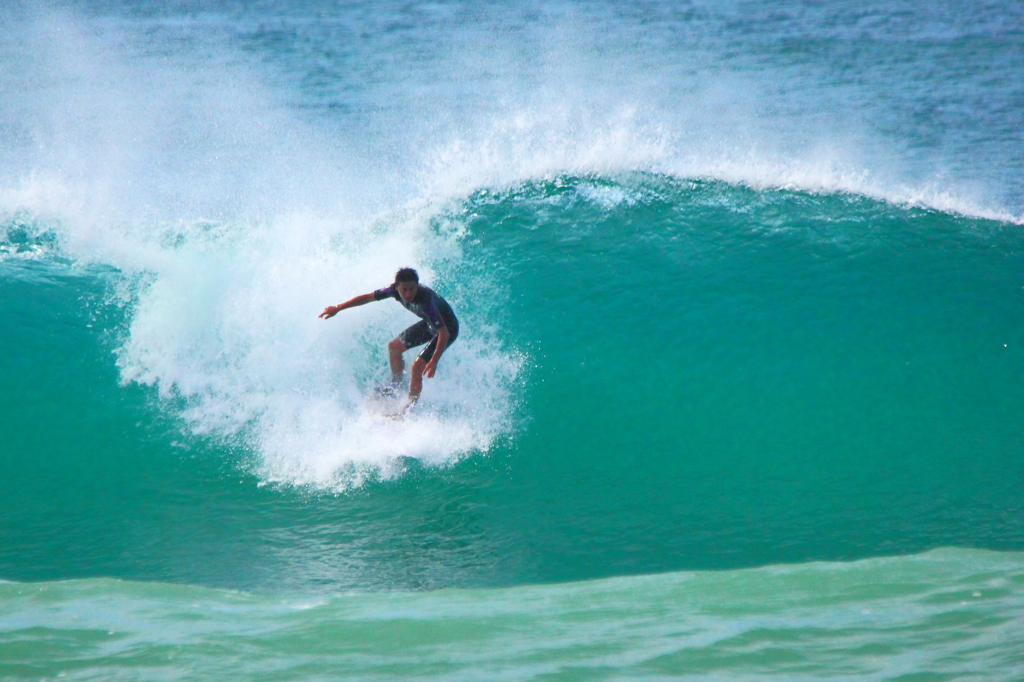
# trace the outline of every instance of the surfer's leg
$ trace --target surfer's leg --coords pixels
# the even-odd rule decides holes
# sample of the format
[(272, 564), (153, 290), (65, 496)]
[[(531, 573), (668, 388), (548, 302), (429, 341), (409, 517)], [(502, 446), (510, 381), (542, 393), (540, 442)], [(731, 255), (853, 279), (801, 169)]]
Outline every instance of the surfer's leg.
[(422, 357), (417, 357), (412, 366), (409, 393), (410, 403), (417, 401), (422, 391), (422, 376), (427, 363)]
[[(429, 363), (437, 349), (438, 341), (438, 336), (433, 336), (428, 344), (418, 356), (414, 362), (412, 367), (409, 396), (410, 396), (410, 403), (414, 403), (418, 398), (422, 389), (422, 376), (427, 364)], [(458, 327), (456, 326), (449, 337), (447, 347), (450, 347), (458, 335)]]
[(406, 329), (388, 345), (392, 372), (392, 383), (397, 387), (401, 382), (405, 365), (402, 354), (409, 349), (423, 344), (432, 339), (432, 335), (426, 322), (421, 320)]
[(407, 347), (403, 341), (401, 335), (388, 344), (390, 359), (390, 363), (392, 374), (392, 384), (397, 387), (401, 383), (405, 365), (403, 355)]

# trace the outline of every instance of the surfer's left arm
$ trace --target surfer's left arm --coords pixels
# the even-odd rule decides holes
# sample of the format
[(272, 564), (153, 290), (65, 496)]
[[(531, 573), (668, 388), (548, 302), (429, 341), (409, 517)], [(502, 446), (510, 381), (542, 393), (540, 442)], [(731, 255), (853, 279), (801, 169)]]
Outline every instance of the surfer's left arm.
[(431, 359), (426, 365), (424, 373), (427, 378), (433, 378), (436, 371), (438, 361), (445, 350), (447, 346), (449, 338), (449, 332), (446, 325), (438, 328), (437, 347)]

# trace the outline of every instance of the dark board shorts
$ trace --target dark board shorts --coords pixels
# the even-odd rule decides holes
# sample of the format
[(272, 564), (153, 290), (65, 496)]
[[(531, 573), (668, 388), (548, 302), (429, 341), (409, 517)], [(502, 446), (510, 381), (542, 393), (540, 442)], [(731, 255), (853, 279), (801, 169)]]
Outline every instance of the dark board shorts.
[[(430, 341), (429, 345), (418, 355), (426, 362), (430, 362), (437, 347), (438, 336), (432, 333), (426, 321), (422, 320), (403, 331), (398, 337), (407, 348), (413, 348)], [(452, 327), (448, 327), (449, 332), (448, 347), (452, 345), (458, 336), (459, 328), (457, 324)]]

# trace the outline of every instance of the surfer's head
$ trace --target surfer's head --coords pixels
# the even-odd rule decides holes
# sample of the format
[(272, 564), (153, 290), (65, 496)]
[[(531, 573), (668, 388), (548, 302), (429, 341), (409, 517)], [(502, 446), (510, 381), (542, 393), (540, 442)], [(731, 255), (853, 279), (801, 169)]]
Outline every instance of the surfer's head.
[(397, 284), (403, 282), (409, 282), (418, 283), (419, 280), (417, 271), (415, 269), (408, 267), (403, 267), (396, 272), (394, 282)]
[(395, 284), (400, 295), (405, 302), (410, 303), (414, 300), (418, 290), (418, 273), (412, 268), (405, 267), (397, 271), (395, 277)]

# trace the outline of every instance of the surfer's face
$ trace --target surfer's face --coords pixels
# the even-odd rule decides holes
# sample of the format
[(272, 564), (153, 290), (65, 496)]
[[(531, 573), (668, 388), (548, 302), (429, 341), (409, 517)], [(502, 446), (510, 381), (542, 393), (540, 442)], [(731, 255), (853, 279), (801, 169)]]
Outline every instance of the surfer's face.
[(414, 282), (398, 282), (397, 287), (398, 291), (403, 300), (408, 303), (413, 302), (418, 290), (418, 283)]

